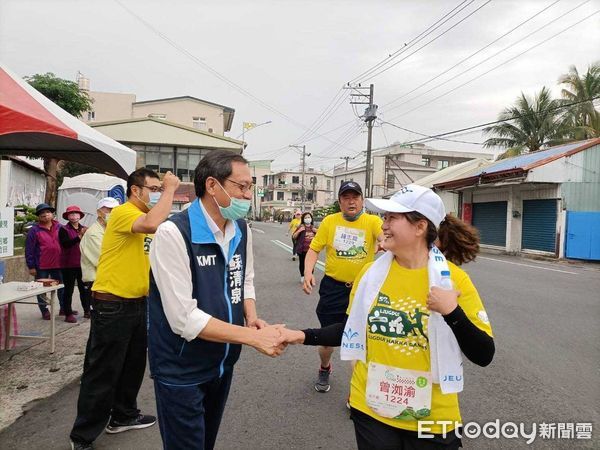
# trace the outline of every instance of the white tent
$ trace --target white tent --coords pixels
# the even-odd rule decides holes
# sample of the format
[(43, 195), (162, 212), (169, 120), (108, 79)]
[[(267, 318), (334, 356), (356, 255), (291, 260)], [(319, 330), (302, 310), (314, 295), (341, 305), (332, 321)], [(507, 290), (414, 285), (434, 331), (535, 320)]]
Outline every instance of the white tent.
[(91, 173), (69, 178), (65, 178), (62, 185), (58, 188), (57, 213), (57, 217), (62, 224), (67, 222), (62, 218), (62, 214), (68, 206), (74, 205), (79, 206), (85, 215), (81, 222), (85, 226), (91, 225), (96, 219), (96, 210), (97, 202), (102, 198), (110, 196), (116, 198), (121, 203), (125, 202), (126, 185), (125, 181), (119, 178), (102, 174)]

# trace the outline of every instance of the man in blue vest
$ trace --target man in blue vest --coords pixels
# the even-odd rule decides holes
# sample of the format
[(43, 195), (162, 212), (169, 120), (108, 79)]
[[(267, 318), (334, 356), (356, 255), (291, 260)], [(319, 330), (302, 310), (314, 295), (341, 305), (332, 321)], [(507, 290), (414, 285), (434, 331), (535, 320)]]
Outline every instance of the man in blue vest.
[(202, 159), (195, 170), (194, 182), (197, 198), (187, 209), (160, 225), (154, 237), (150, 254), (152, 274), (150, 282), (148, 336), (148, 348), (150, 368), (154, 382), (160, 431), (165, 449), (213, 449), (232, 379), (233, 367), (239, 356), (242, 344), (249, 345), (270, 356), (280, 355), (285, 347), (280, 325), (270, 326), (257, 317), (255, 302), (252, 236), (243, 218), (248, 212), (252, 195), (252, 175), (244, 157), (231, 152), (214, 150)]

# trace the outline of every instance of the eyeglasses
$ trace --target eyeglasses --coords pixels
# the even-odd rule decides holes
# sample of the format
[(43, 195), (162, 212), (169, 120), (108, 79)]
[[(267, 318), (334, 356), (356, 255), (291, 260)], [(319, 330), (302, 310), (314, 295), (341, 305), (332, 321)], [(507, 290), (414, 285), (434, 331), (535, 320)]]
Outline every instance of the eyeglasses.
[(163, 187), (159, 186), (140, 185), (136, 185), (141, 188), (146, 188), (150, 190), (152, 192), (163, 192)]
[(244, 193), (251, 191), (253, 191), (255, 185), (252, 183), (248, 184), (242, 183), (240, 183), (228, 178), (226, 178), (226, 180), (231, 182), (236, 185), (240, 187), (241, 191)]

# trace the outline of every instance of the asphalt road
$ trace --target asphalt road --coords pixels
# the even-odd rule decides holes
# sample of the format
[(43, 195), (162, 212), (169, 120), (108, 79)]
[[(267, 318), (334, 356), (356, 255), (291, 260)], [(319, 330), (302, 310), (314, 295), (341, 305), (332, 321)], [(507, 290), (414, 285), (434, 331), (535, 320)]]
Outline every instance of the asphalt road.
[[(477, 261), (466, 266), (483, 299), (494, 330), (497, 356), (488, 368), (480, 368), (465, 362), (465, 389), (461, 396), (461, 408), (464, 422), (476, 422), (481, 425), (492, 421), (523, 423), (527, 433), (538, 426), (533, 445), (527, 445), (525, 437), (509, 439), (483, 438), (463, 440), (465, 448), (477, 449), (552, 448), (600, 448), (599, 429), (600, 294), (600, 266), (536, 261), (516, 257), (482, 254)], [(279, 359), (267, 358), (251, 349), (245, 349), (236, 367), (232, 389), (217, 444), (218, 449), (236, 449), (242, 447), (257, 449), (356, 449), (352, 424), (345, 405), (351, 368), (335, 356), (331, 392), (319, 395), (313, 388), (318, 362), (315, 348), (293, 346)], [(271, 323), (285, 323), (289, 327), (318, 327), (314, 311), (318, 295), (307, 296), (301, 292), (297, 262), (292, 262), (287, 246), (286, 225), (256, 223), (254, 227), (255, 266), (259, 315)], [(79, 384), (72, 384), (56, 395), (31, 406), (26, 415), (0, 434), (0, 449), (68, 449), (68, 434), (74, 418)], [(96, 449), (161, 449), (159, 431), (156, 427), (114, 435), (102, 435), (96, 442)], [(541, 439), (540, 432), (541, 423), (593, 423), (592, 440), (564, 439)], [(153, 413), (155, 409), (151, 379), (146, 378), (139, 397), (139, 404), (145, 413)]]

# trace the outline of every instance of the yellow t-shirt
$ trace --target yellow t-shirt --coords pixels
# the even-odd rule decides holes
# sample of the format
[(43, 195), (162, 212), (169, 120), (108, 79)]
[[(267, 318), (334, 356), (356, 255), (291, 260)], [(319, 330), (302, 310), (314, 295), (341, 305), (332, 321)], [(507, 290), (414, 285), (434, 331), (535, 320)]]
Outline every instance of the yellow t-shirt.
[(300, 225), (300, 219), (295, 218), (293, 219), (292, 219), (289, 226), (289, 230), (290, 234), (293, 234), (298, 226)]
[[(427, 267), (413, 270), (402, 267), (394, 259), (387, 277), (379, 293), (370, 310), (368, 319), (366, 364), (359, 360), (355, 366), (351, 381), (350, 405), (368, 415), (388, 425), (411, 431), (418, 431), (418, 420), (408, 415), (406, 419), (395, 419), (382, 417), (371, 410), (366, 402), (366, 390), (368, 367), (368, 362), (372, 361), (381, 364), (409, 370), (430, 371), (430, 355), (428, 341), (428, 320), (430, 312), (426, 306), (427, 295), (429, 290)], [(492, 331), (483, 305), (477, 291), (466, 272), (448, 261), (452, 281), (461, 294), (457, 301), (468, 317), (479, 329), (492, 336)], [(428, 421), (452, 421), (452, 425), (448, 425), (448, 431), (454, 428), (454, 422), (461, 422), (458, 399), (457, 394), (442, 394), (439, 385), (434, 383), (432, 387), (431, 414), (421, 420)], [(359, 280), (370, 266), (370, 263), (361, 271), (354, 284), (350, 297), (349, 313)], [(428, 423), (426, 428), (437, 435), (443, 432), (442, 425)]]
[(93, 291), (109, 293), (126, 298), (137, 298), (148, 295), (149, 285), (149, 273), (150, 267), (148, 255), (152, 236), (141, 233), (132, 233), (132, 227), (135, 221), (144, 213), (129, 201), (112, 210), (102, 243), (102, 248), (97, 270), (96, 279), (92, 287)]
[(345, 220), (341, 212), (325, 217), (309, 247), (318, 253), (326, 246), (325, 274), (341, 282), (353, 282), (357, 275), (365, 264), (373, 261), (378, 237), (382, 232), (382, 219), (375, 215), (364, 213), (354, 222)]

